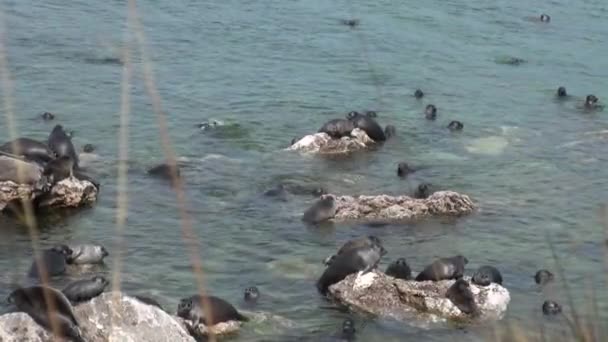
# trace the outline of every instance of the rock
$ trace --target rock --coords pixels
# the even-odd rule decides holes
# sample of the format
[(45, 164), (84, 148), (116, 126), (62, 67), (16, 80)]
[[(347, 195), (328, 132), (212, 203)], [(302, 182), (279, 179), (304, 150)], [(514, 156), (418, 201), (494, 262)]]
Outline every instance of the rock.
[(343, 137), (339, 139), (334, 139), (325, 133), (317, 133), (303, 137), (286, 149), (307, 153), (330, 154), (345, 154), (362, 150), (367, 148), (375, 143), (363, 130), (356, 128), (351, 131), (350, 136)]
[(48, 194), (44, 194), (43, 199), (39, 202), (39, 206), (44, 207), (79, 207), (96, 202), (98, 192), (98, 188), (91, 182), (87, 180), (79, 180), (74, 177), (70, 177), (59, 182), (53, 186)]
[[(120, 294), (114, 303), (114, 293), (105, 293), (100, 296), (88, 302), (76, 306), (74, 312), (79, 322), (84, 340), (88, 342), (128, 341), (134, 342), (139, 341), (161, 342), (168, 341), (186, 341), (191, 342), (195, 341), (174, 317), (153, 306), (147, 305), (133, 298)], [(0, 341), (7, 342), (27, 341), (32, 342), (51, 342), (51, 334), (37, 324), (25, 313), (11, 313), (0, 316)]]
[[(366, 275), (361, 277), (356, 274), (351, 274), (342, 281), (329, 287), (329, 293), (331, 297), (353, 309), (405, 321), (410, 320), (414, 317), (436, 321), (437, 318), (455, 320), (468, 321), (474, 319), (469, 315), (464, 314), (446, 297), (446, 293), (455, 280), (417, 282), (393, 278), (375, 269), (372, 276)], [(507, 289), (497, 284), (493, 283), (486, 287), (479, 287), (474, 284), (469, 284), (480, 313), (474, 320), (497, 320), (502, 318), (510, 301), (510, 295)], [(468, 282), (470, 277), (464, 277)]]
[(231, 321), (218, 323), (212, 326), (208, 327), (202, 323), (194, 325), (191, 321), (179, 317), (174, 317), (185, 330), (189, 332), (191, 336), (195, 337), (198, 340), (205, 340), (210, 332), (214, 335), (224, 335), (234, 333), (238, 331), (241, 326), (241, 322), (237, 321)]
[(375, 221), (379, 220), (392, 221), (410, 220), (430, 216), (440, 215), (459, 216), (471, 213), (475, 209), (475, 205), (470, 198), (466, 195), (451, 191), (439, 191), (424, 199), (417, 199), (406, 196), (373, 195), (371, 196), (339, 196), (328, 194), (320, 197), (333, 196), (335, 200), (336, 212), (334, 216), (331, 220), (336, 221), (365, 220)]

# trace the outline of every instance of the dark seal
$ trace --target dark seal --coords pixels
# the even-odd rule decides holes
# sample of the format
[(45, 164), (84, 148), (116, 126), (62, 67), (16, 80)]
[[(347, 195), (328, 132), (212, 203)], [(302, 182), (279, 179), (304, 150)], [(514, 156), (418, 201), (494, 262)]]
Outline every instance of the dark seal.
[(363, 115), (356, 112), (352, 112), (348, 114), (348, 119), (353, 122), (354, 127), (362, 130), (373, 140), (377, 142), (382, 142), (386, 140), (386, 136), (384, 132), (380, 126), (375, 120), (375, 119), (367, 115)]
[(46, 250), (41, 251), (38, 259), (35, 258), (29, 270), (28, 276), (34, 278), (39, 278), (39, 266), (46, 270), (47, 275), (50, 277), (61, 275), (66, 272), (67, 261), (71, 258), (72, 250), (67, 246), (63, 245), (59, 245)]
[(83, 147), (83, 152), (86, 153), (91, 153), (95, 151), (95, 146), (92, 144), (85, 144)]
[(460, 131), (462, 130), (464, 126), (462, 122), (455, 120), (449, 123), (447, 127), (450, 131)]
[(331, 196), (324, 196), (319, 199), (308, 209), (304, 213), (302, 219), (305, 222), (311, 224), (315, 224), (323, 222), (328, 220), (334, 217), (336, 212), (336, 208), (335, 199)]
[(554, 280), (554, 276), (553, 273), (547, 270), (543, 269), (542, 269), (538, 271), (537, 271), (534, 277), (536, 284), (543, 286), (544, 285)]
[(559, 98), (566, 98), (568, 95), (565, 87), (561, 86), (560, 86), (557, 91), (556, 96)]
[(357, 19), (342, 19), (341, 22), (342, 24), (350, 27), (353, 28), (357, 26), (358, 26), (360, 21)]
[(387, 125), (385, 128), (384, 132), (387, 140), (395, 136), (396, 134), (396, 127), (392, 125)]
[[(248, 321), (249, 319), (241, 314), (229, 303), (215, 296), (206, 296), (194, 295), (190, 297), (181, 299), (177, 309), (177, 316), (190, 321), (196, 325), (201, 323), (207, 326), (211, 326), (221, 322), (236, 321)], [(206, 317), (207, 313), (205, 309), (205, 305), (209, 305), (208, 310), (211, 316), (212, 317)]]
[(587, 95), (585, 99), (584, 106), (585, 109), (590, 110), (602, 109), (603, 107), (602, 105), (598, 104), (599, 99), (594, 95), (592, 94), (588, 95)]
[(355, 127), (351, 120), (343, 119), (333, 119), (324, 124), (318, 131), (320, 133), (325, 133), (334, 139), (338, 139), (345, 136), (350, 136), (351, 132)]
[(405, 258), (400, 258), (389, 264), (386, 270), (385, 274), (395, 278), (406, 280), (412, 280), (412, 275), (411, 270)]
[(40, 115), (40, 117), (45, 121), (51, 121), (55, 119), (55, 115), (49, 112), (45, 112)]
[(68, 156), (62, 156), (49, 162), (44, 168), (43, 175), (47, 176), (50, 182), (54, 184), (59, 182), (74, 175), (74, 161)]
[(501, 274), (498, 269), (492, 266), (486, 265), (478, 268), (474, 274), (472, 278), (472, 283), (473, 283), (479, 286), (488, 286), (492, 283), (496, 283), (502, 285), (502, 278)]
[[(148, 170), (147, 173), (152, 176), (159, 178), (170, 180), (172, 179), (172, 169), (170, 164), (168, 163), (164, 163), (153, 167)], [(174, 168), (176, 177), (180, 177), (180, 171), (177, 165), (176, 164)]]
[(342, 328), (341, 339), (347, 341), (354, 341), (356, 332), (355, 323), (352, 319), (348, 318), (343, 321)]
[(27, 138), (19, 138), (9, 142), (8, 142), (0, 146), (0, 151), (6, 152), (15, 155), (24, 157), (29, 160), (39, 163), (43, 165), (47, 163), (55, 158), (55, 154), (48, 146), (41, 142)]
[(70, 246), (73, 252), (68, 259), (68, 263), (73, 264), (102, 264), (105, 257), (110, 255), (104, 246), (93, 244), (82, 244), (80, 245), (74, 245)]
[(369, 110), (365, 112), (365, 115), (371, 118), (377, 118), (378, 116), (377, 112), (372, 110)]
[(65, 131), (61, 125), (56, 125), (49, 135), (48, 140), (48, 145), (50, 149), (54, 152), (57, 157), (67, 156), (71, 158), (74, 162), (74, 169), (78, 168), (79, 159), (76, 152), (70, 137)]
[(416, 91), (414, 93), (414, 97), (417, 99), (422, 99), (424, 96), (424, 94), (422, 90), (420, 89), (416, 89)]
[[(12, 292), (7, 299), (8, 302), (16, 306), (18, 310), (26, 313), (37, 323), (44, 328), (51, 332), (55, 328), (57, 329), (56, 333), (61, 336), (70, 338), (75, 342), (85, 342), (80, 333), (79, 325), (75, 317), (72, 306), (66, 297), (60, 292), (50, 287), (38, 286), (34, 286), (26, 288), (20, 288)], [(49, 304), (47, 306), (47, 299)]]
[(72, 303), (77, 303), (87, 301), (98, 296), (103, 293), (106, 288), (109, 284), (109, 282), (105, 277), (101, 276), (95, 276), (89, 279), (83, 279), (71, 282), (61, 291)]
[(405, 162), (402, 162), (398, 164), (397, 171), (397, 175), (400, 177), (404, 178), (408, 175), (414, 172), (415, 170), (409, 166), (410, 165)]
[(429, 197), (432, 193), (432, 184), (428, 183), (420, 183), (416, 188), (413, 194), (413, 197), (417, 199), (425, 199)]
[(551, 17), (549, 15), (545, 14), (541, 14), (540, 17), (540, 21), (543, 22), (547, 23), (551, 21)]
[(249, 303), (256, 303), (259, 298), (260, 294), (259, 290), (256, 286), (252, 286), (245, 289), (244, 294), (244, 300)]
[(464, 313), (469, 315), (477, 313), (478, 309), (474, 299), (474, 296), (471, 290), (468, 282), (463, 279), (459, 279), (446, 291), (446, 296), (458, 309)]
[(550, 301), (545, 301), (542, 306), (542, 310), (544, 314), (549, 316), (554, 315), (560, 314), (562, 312), (562, 308), (561, 305), (556, 302), (552, 301), (548, 300)]
[(343, 244), (340, 248), (337, 253), (326, 258), (323, 262), (326, 266), (329, 266), (333, 260), (339, 255), (351, 250), (358, 248), (369, 248), (375, 245), (382, 245), (382, 244), (379, 238), (373, 235), (362, 237), (355, 239), (350, 240)]
[(415, 280), (418, 281), (436, 281), (462, 278), (466, 264), (468, 263), (468, 259), (461, 255), (447, 258), (441, 258), (435, 261), (430, 265), (426, 267), (423, 271), (419, 273)]
[(425, 118), (429, 120), (435, 120), (437, 116), (437, 108), (432, 104), (430, 104), (426, 106), (425, 111)]
[(283, 201), (287, 201), (288, 192), (287, 191), (286, 187), (282, 184), (278, 184), (278, 185), (266, 191), (265, 191), (263, 195), (267, 197), (271, 197), (276, 198)]

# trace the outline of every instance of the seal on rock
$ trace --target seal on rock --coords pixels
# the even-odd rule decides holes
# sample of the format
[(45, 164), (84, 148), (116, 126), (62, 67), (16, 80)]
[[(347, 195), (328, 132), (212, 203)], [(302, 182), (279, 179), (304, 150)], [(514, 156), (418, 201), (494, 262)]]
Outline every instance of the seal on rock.
[(336, 207), (335, 200), (332, 196), (326, 196), (319, 199), (308, 209), (304, 213), (302, 219), (305, 223), (314, 224), (320, 223), (329, 219), (335, 216), (336, 211)]
[(256, 303), (259, 298), (260, 294), (259, 290), (256, 286), (252, 286), (245, 289), (244, 294), (244, 300), (249, 303)]
[(547, 270), (543, 269), (542, 269), (538, 271), (537, 271), (534, 277), (536, 284), (543, 286), (544, 285), (554, 280), (554, 276), (553, 273)]
[(462, 122), (455, 120), (449, 123), (447, 127), (450, 131), (460, 131), (462, 130), (464, 126)]
[(487, 265), (479, 267), (472, 277), (472, 282), (477, 285), (482, 287), (488, 286), (492, 283), (496, 283), (502, 285), (502, 277), (500, 272), (495, 267)]
[(373, 235), (362, 237), (355, 239), (350, 240), (343, 244), (340, 248), (337, 253), (326, 258), (323, 262), (326, 266), (329, 266), (333, 260), (339, 255), (351, 250), (358, 248), (368, 247), (372, 247), (374, 245), (382, 245), (382, 244), (379, 238)]
[(0, 181), (11, 181), (17, 184), (21, 184), (40, 185), (45, 186), (46, 182), (42, 176), (42, 169), (37, 163), (30, 163), (16, 158), (5, 156), (0, 154)]
[(71, 282), (61, 291), (72, 303), (77, 303), (87, 301), (100, 295), (105, 289), (109, 285), (109, 281), (105, 277), (101, 276), (95, 276), (89, 279), (83, 279)]
[(411, 269), (407, 263), (405, 258), (400, 258), (389, 264), (385, 272), (385, 274), (397, 279), (410, 280), (412, 279)]
[(70, 246), (72, 253), (68, 259), (68, 263), (73, 264), (98, 264), (103, 263), (103, 259), (109, 255), (108, 251), (104, 247), (100, 245), (90, 244), (81, 244), (79, 245), (74, 245)]
[(39, 266), (45, 269), (48, 276), (51, 277), (65, 274), (67, 262), (71, 257), (73, 252), (67, 245), (59, 245), (42, 251), (41, 252), (38, 259), (35, 258), (29, 270), (28, 276), (34, 278), (39, 278)]
[[(12, 292), (7, 299), (8, 302), (16, 306), (17, 309), (26, 313), (37, 323), (49, 331), (54, 332), (62, 336), (70, 338), (75, 342), (84, 342), (79, 327), (78, 321), (76, 320), (72, 306), (66, 297), (60, 292), (52, 288), (43, 286), (31, 286), (33, 287), (20, 288)], [(52, 331), (54, 327), (57, 331)], [(48, 299), (49, 305), (46, 304)]]
[(418, 281), (437, 281), (463, 278), (462, 277), (464, 273), (465, 266), (468, 262), (467, 258), (461, 255), (447, 258), (441, 258), (435, 261), (430, 265), (426, 267), (423, 271), (419, 273), (415, 280)]
[(417, 99), (422, 99), (424, 96), (424, 94), (422, 90), (420, 89), (416, 89), (416, 91), (414, 93), (414, 97)]
[(55, 153), (57, 157), (67, 156), (71, 158), (74, 162), (74, 168), (78, 168), (79, 159), (72, 142), (70, 137), (65, 131), (61, 125), (56, 125), (49, 135), (48, 140), (48, 145), (51, 151)]
[(74, 175), (74, 161), (68, 156), (65, 155), (60, 157), (49, 162), (44, 168), (43, 175), (48, 177), (49, 181), (53, 184), (57, 183), (61, 181)]
[[(194, 324), (203, 324), (207, 326), (211, 326), (221, 322), (234, 321), (248, 321), (249, 319), (241, 314), (229, 303), (215, 296), (209, 296), (193, 295), (193, 296), (181, 299), (177, 309), (177, 316), (190, 321)], [(209, 305), (208, 309), (212, 317), (206, 317), (205, 305)]]
[(378, 123), (371, 117), (367, 115), (363, 115), (356, 112), (350, 112), (348, 115), (348, 119), (353, 122), (354, 127), (362, 130), (373, 140), (377, 142), (382, 142), (386, 140), (386, 136), (384, 132)]
[(29, 160), (39, 163), (43, 165), (55, 158), (54, 152), (49, 147), (43, 143), (29, 138), (19, 138), (6, 143), (0, 146), (0, 151), (6, 152), (18, 156), (22, 156)]
[(430, 104), (426, 106), (425, 111), (425, 118), (429, 120), (435, 120), (437, 116), (437, 108), (432, 104)]
[(469, 283), (463, 279), (459, 279), (446, 291), (446, 297), (461, 311), (466, 314), (474, 314), (478, 311)]
[(322, 132), (327, 134), (334, 139), (338, 139), (344, 136), (349, 136), (351, 132), (355, 127), (352, 121), (345, 119), (333, 119), (324, 124), (317, 132)]

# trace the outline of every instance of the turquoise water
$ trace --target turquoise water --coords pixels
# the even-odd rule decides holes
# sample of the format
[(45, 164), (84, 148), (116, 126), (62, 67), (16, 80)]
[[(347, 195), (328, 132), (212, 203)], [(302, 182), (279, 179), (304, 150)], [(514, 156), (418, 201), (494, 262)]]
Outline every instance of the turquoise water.
[[(536, 330), (536, 320), (558, 325), (560, 320), (544, 320), (539, 308), (546, 297), (567, 304), (560, 283), (543, 295), (531, 278), (539, 267), (556, 270), (548, 242), (552, 240), (564, 268), (574, 302), (583, 305), (592, 285), (596, 290), (598, 309), (605, 318), (607, 300), (603, 275), (605, 238), (599, 215), (607, 183), (603, 135), (588, 134), (608, 128), (607, 112), (584, 113), (578, 107), (590, 92), (606, 103), (608, 96), (608, 4), (601, 1), (542, 1), (537, 8), (522, 0), (499, 1), (490, 6), (483, 1), (244, 1), (153, 1), (139, 2), (159, 91), (166, 111), (174, 150), (189, 163), (183, 168), (188, 204), (200, 245), (208, 291), (241, 306), (242, 290), (256, 284), (263, 293), (257, 310), (273, 312), (295, 322), (290, 331), (273, 331), (271, 335), (332, 335), (349, 314), (334, 310), (317, 294), (313, 283), (322, 271), (321, 261), (347, 239), (372, 233), (382, 238), (389, 252), (380, 267), (403, 255), (416, 271), (435, 258), (461, 253), (470, 259), (469, 272), (483, 264), (497, 265), (512, 296), (507, 319)], [(102, 193), (94, 208), (45, 220), (41, 234), (44, 248), (59, 242), (96, 242), (104, 244), (115, 257), (116, 171), (122, 67), (119, 60), (126, 14), (124, 2), (56, 1), (4, 1), (9, 66), (14, 82), (15, 111), (20, 135), (44, 139), (57, 121), (74, 132), (76, 145), (96, 144), (100, 159), (89, 172), (102, 183)], [(168, 308), (175, 308), (178, 300), (197, 291), (182, 233), (174, 194), (166, 183), (146, 176), (145, 169), (163, 160), (156, 119), (143, 86), (140, 58), (136, 56), (129, 151), (129, 209), (124, 248), (123, 287), (130, 292), (155, 296)], [(280, 181), (321, 184), (337, 194), (408, 194), (419, 181), (470, 195), (481, 208), (476, 214), (456, 220), (435, 220), (382, 227), (355, 225), (309, 228), (299, 220), (314, 198), (293, 195), (284, 203), (260, 195)], [(334, 161), (281, 151), (295, 137), (314, 131), (328, 120), (352, 110), (377, 109), (380, 123), (396, 125), (399, 136), (378, 150), (346, 160)], [(441, 324), (422, 327), (415, 322), (402, 323), (356, 316), (362, 340), (401, 340), (414, 337), (432, 340), (485, 338), (493, 326), (472, 327), (462, 330)], [(0, 233), (2, 281), (6, 284), (23, 278), (31, 260), (31, 241), (24, 228), (5, 218)], [(402, 160), (424, 168), (406, 181), (396, 177), (396, 164)], [(235, 341), (267, 340), (268, 331), (247, 325)], [(231, 124), (214, 131), (199, 131), (194, 124), (213, 118)], [(437, 122), (425, 121), (422, 109), (430, 102), (438, 107)], [(553, 92), (563, 84), (573, 96), (569, 101), (555, 101)], [(464, 131), (453, 135), (444, 126), (453, 119), (464, 122)], [(43, 110), (58, 114), (53, 124), (34, 119)], [(354, 30), (339, 23), (344, 18), (359, 18), (362, 24)], [(525, 18), (550, 13), (552, 22), (545, 25)], [(3, 112), (0, 130), (4, 140), (10, 139)], [(518, 66), (504, 63), (510, 56), (527, 60)], [(418, 87), (427, 95), (419, 102), (412, 95)], [(7, 284), (0, 291), (3, 297), (8, 291)]]

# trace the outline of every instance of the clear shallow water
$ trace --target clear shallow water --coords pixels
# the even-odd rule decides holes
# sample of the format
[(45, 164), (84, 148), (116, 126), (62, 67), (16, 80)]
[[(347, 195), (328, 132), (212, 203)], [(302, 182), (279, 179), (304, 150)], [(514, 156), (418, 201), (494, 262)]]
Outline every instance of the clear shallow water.
[[(347, 314), (326, 308), (330, 305), (317, 294), (313, 284), (322, 271), (321, 260), (349, 238), (372, 233), (383, 239), (389, 252), (381, 267), (403, 255), (416, 271), (436, 257), (463, 253), (470, 259), (469, 271), (484, 263), (498, 266), (513, 297), (507, 318), (535, 329), (544, 297), (530, 278), (538, 268), (555, 269), (546, 236), (551, 236), (567, 274), (575, 302), (585, 304), (586, 287), (594, 284), (600, 311), (605, 313), (607, 299), (603, 280), (604, 237), (598, 214), (607, 183), (604, 141), (586, 133), (607, 129), (606, 112), (583, 113), (576, 107), (589, 92), (607, 101), (607, 5), (600, 1), (548, 1), (533, 9), (524, 1), (502, 1), (492, 5), (481, 2), (355, 1), (351, 8), (346, 1), (157, 1), (139, 3), (175, 150), (190, 161), (183, 172), (209, 291), (240, 306), (243, 288), (256, 284), (264, 294), (257, 310), (272, 312), (297, 322), (289, 333), (332, 335)], [(102, 193), (95, 208), (48, 220), (41, 234), (44, 248), (59, 242), (98, 242), (114, 249), (117, 141), (119, 120), (121, 67), (117, 60), (122, 42), (125, 13), (123, 2), (37, 2), (22, 0), (4, 2), (10, 70), (15, 81), (15, 110), (21, 135), (44, 139), (54, 124), (31, 119), (45, 110), (58, 114), (57, 121), (75, 132), (75, 144), (95, 143), (101, 159), (91, 172), (102, 184)], [(196, 289), (172, 191), (167, 184), (145, 176), (146, 168), (163, 159), (156, 121), (142, 84), (141, 67), (137, 63), (131, 122), (128, 225), (125, 232), (123, 284), (126, 291), (156, 296), (169, 308)], [(479, 213), (456, 220), (431, 220), (399, 226), (376, 227), (340, 225), (318, 229), (304, 227), (299, 218), (313, 198), (293, 195), (287, 203), (261, 198), (261, 193), (283, 179), (324, 185), (335, 193), (408, 193), (420, 180), (470, 195), (480, 206)], [(331, 161), (279, 151), (294, 137), (314, 131), (326, 121), (354, 109), (378, 109), (380, 124), (395, 124), (400, 135), (378, 150), (344, 161)], [(367, 322), (360, 336), (366, 340), (400, 340), (412, 336), (430, 340), (485, 338), (489, 326), (461, 330), (442, 325), (426, 328), (378, 319)], [(12, 281), (21, 281), (31, 261), (31, 242), (24, 228), (4, 219), (0, 233), (0, 268), (3, 272), (0, 295), (5, 296)], [(193, 125), (209, 118), (238, 123), (238, 128), (200, 133)], [(406, 182), (395, 177), (396, 164), (401, 161), (426, 167)], [(235, 340), (268, 339), (260, 329), (247, 326)], [(421, 113), (428, 102), (438, 106), (438, 121), (428, 123)], [(556, 102), (552, 94), (562, 84), (574, 96), (570, 101)], [(465, 122), (464, 132), (452, 135), (444, 128), (453, 118)], [(544, 12), (552, 15), (552, 23), (545, 25), (524, 19)], [(340, 18), (360, 18), (358, 32), (340, 25)], [(528, 61), (517, 66), (500, 63), (511, 56)], [(558, 285), (545, 294), (554, 299), (564, 295)], [(411, 96), (417, 87), (427, 94), (421, 102)], [(0, 131), (8, 141), (4, 112)], [(366, 49), (379, 86), (369, 72)]]

